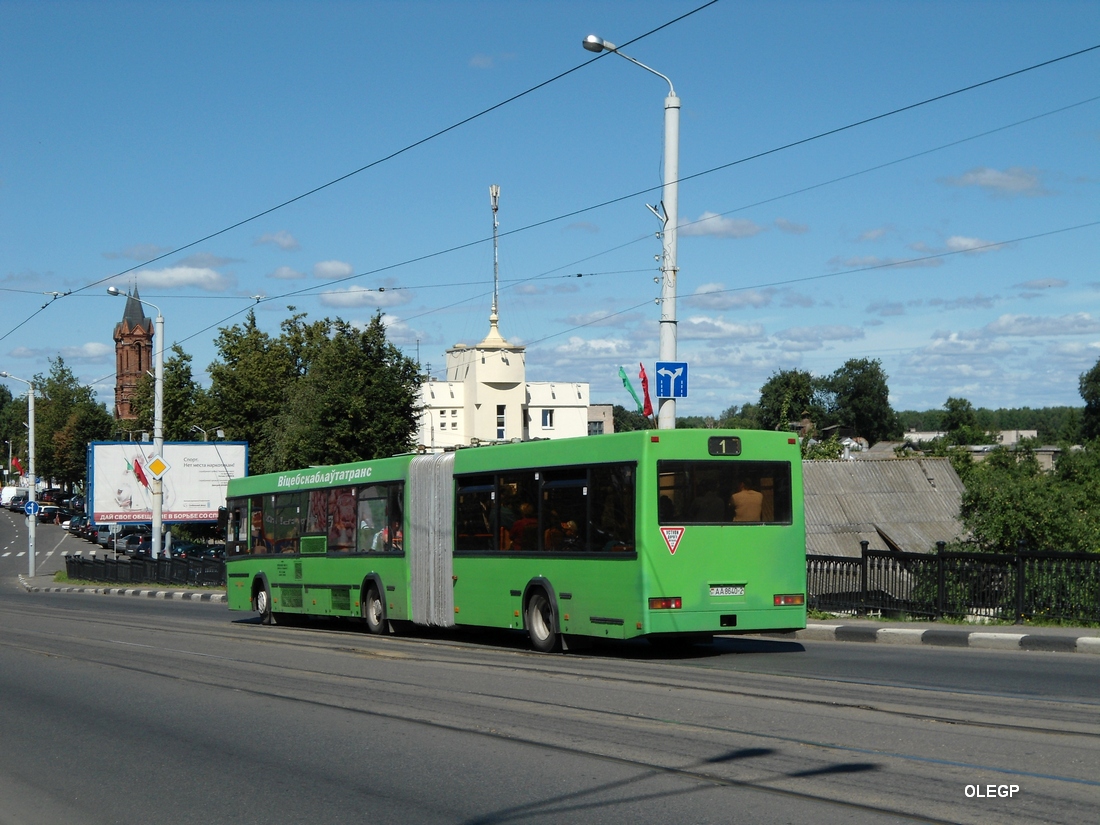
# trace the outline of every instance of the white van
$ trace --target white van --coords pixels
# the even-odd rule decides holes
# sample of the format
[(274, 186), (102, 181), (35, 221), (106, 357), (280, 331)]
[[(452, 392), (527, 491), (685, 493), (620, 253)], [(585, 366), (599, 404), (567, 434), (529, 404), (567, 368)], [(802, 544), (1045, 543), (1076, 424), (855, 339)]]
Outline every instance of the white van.
[(29, 492), (28, 488), (24, 488), (12, 486), (5, 486), (0, 492), (0, 507), (7, 507), (13, 497), (18, 496), (27, 497)]

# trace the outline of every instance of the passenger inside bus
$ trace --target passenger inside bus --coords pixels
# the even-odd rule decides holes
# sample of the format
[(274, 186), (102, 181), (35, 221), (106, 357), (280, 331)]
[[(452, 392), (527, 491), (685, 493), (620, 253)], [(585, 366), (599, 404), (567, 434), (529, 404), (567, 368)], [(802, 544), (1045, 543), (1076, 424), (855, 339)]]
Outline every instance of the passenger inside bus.
[(745, 480), (738, 482), (738, 489), (731, 497), (731, 503), (734, 508), (733, 522), (761, 522), (762, 507), (764, 497), (762, 493), (752, 488)]

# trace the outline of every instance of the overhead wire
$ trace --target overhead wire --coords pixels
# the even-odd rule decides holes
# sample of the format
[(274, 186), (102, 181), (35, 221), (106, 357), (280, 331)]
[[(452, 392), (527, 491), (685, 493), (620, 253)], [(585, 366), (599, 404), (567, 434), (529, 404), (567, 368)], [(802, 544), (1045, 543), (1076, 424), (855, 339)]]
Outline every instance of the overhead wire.
[[(123, 271), (92, 282), (64, 294), (76, 294), (194, 246), (266, 215), (406, 152), (550, 84), (606, 56), (604, 53), (505, 100), (379, 159), (248, 218)], [(691, 180), (874, 122), (1066, 60), (1100, 49), (1098, 44), (904, 106), (839, 127), (831, 129), (680, 178), (681, 182)], [(403, 267), (488, 242), (491, 238), (485, 237), (328, 282), (326, 287)], [(527, 231), (653, 192), (661, 187), (654, 186), (499, 233), (504, 237)], [(634, 43), (711, 5), (718, 0), (711, 1), (659, 26), (625, 44)], [(922, 155), (937, 149), (933, 149), (876, 167), (799, 190), (795, 194)], [(264, 297), (260, 300), (279, 300), (311, 292), (316, 286), (288, 292), (274, 298)], [(41, 312), (44, 306), (0, 337), (2, 341)], [(247, 307), (226, 317), (221, 323), (247, 311)], [(182, 340), (187, 340), (213, 327), (209, 326)], [(1054, 111), (1060, 111), (1090, 101), (1083, 101)], [(981, 135), (946, 145), (954, 145)], [(790, 194), (760, 202), (765, 203)], [(1044, 115), (1018, 122), (1024, 123)], [(982, 134), (989, 134), (1012, 125)], [(641, 238), (623, 245), (639, 242)]]
[[(1100, 95), (1082, 100), (911, 154), (853, 172), (783, 193), (710, 216), (681, 224), (680, 229), (701, 224), (713, 219), (760, 206), (867, 174), (1048, 117), (1100, 100)], [(577, 265), (652, 238), (652, 233), (646, 233), (634, 239), (532, 276), (515, 280), (508, 287), (545, 278), (562, 269), (573, 268)], [(407, 322), (484, 297), (492, 292), (482, 292), (457, 302), (451, 300), (446, 306), (428, 310), (401, 320)], [(426, 286), (408, 285), (383, 288), (387, 291), (430, 288), (448, 288), (471, 285), (481, 285), (481, 281), (468, 282), (451, 282)], [(328, 290), (335, 281), (321, 286), (304, 288), (274, 296), (264, 296), (263, 301), (279, 300), (309, 293), (313, 290)], [(247, 311), (247, 306), (175, 343), (182, 343)], [(378, 269), (352, 275), (340, 280), (347, 281), (369, 276), (385, 270)], [(729, 291), (763, 288), (767, 285), (733, 288)], [(643, 272), (649, 270), (625, 270), (615, 273)], [(412, 261), (391, 265), (387, 268), (402, 266)], [(429, 256), (441, 255), (450, 250), (442, 250)], [(589, 276), (609, 273), (585, 273)], [(313, 294), (345, 294), (340, 292), (326, 293)], [(646, 305), (647, 301), (631, 309)], [(482, 243), (485, 238), (471, 243)], [(510, 230), (507, 235), (519, 230)], [(574, 331), (575, 327), (565, 331)]]

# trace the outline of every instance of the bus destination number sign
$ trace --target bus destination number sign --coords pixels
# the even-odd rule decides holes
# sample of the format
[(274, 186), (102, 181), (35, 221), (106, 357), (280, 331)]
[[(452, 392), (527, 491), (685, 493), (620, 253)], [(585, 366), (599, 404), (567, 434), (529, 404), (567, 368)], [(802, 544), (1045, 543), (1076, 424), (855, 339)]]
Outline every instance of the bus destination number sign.
[(710, 437), (708, 440), (708, 451), (711, 456), (737, 456), (741, 454), (741, 441), (739, 437), (727, 436), (721, 437)]

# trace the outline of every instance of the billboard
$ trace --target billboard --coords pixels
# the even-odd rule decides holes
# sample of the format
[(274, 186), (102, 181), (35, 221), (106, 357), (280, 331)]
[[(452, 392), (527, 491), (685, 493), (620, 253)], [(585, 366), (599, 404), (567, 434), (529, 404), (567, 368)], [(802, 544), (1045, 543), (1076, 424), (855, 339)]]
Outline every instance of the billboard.
[[(217, 521), (219, 508), (225, 506), (227, 485), (230, 478), (240, 478), (247, 475), (247, 442), (165, 442), (161, 456), (164, 464), (153, 464), (160, 471), (163, 489), (162, 518), (165, 523), (189, 521)], [(154, 473), (149, 464), (156, 457), (152, 442), (92, 442), (88, 449), (88, 471), (90, 512), (95, 523), (128, 522), (150, 522), (152, 518), (152, 487)]]

